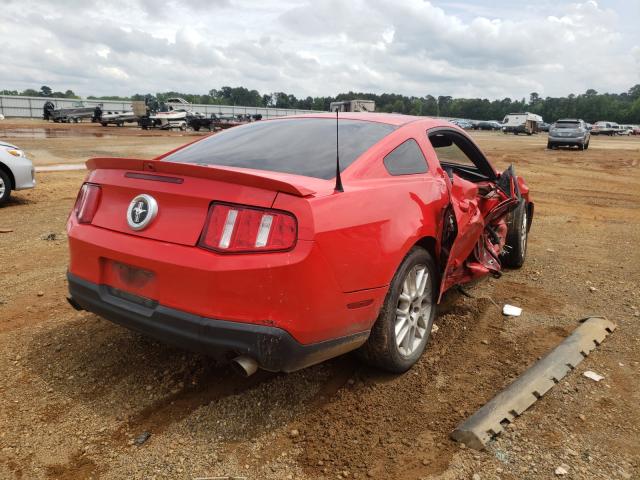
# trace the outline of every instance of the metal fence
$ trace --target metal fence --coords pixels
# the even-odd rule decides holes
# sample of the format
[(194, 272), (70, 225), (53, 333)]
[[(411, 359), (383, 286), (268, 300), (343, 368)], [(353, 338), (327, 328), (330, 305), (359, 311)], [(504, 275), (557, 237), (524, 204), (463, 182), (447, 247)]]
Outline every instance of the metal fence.
[[(88, 107), (94, 107), (101, 104), (103, 112), (116, 111), (131, 111), (131, 102), (106, 100), (83, 100), (59, 98), (15, 96), (0, 95), (0, 112), (6, 117), (42, 118), (44, 103), (49, 100), (54, 103), (56, 109), (63, 108), (72, 108), (79, 102)], [(269, 118), (307, 113), (317, 113), (317, 111), (307, 110), (272, 108), (239, 106), (191, 104), (194, 111), (208, 116), (214, 113), (220, 115), (255, 114), (262, 114), (263, 118)]]

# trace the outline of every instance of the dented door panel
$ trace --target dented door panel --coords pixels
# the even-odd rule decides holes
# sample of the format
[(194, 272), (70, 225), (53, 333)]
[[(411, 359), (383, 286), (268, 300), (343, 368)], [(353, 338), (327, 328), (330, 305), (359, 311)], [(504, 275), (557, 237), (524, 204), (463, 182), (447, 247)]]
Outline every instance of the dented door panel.
[(440, 291), (440, 296), (453, 285), (464, 283), (476, 278), (489, 274), (499, 275), (501, 271), (500, 255), (504, 247), (508, 228), (506, 219), (510, 211), (518, 204), (520, 196), (517, 180), (511, 167), (495, 183), (485, 182), (480, 186), (453, 174), (453, 182), (449, 182), (450, 200), (456, 223), (456, 234), (452, 241), (443, 274)]

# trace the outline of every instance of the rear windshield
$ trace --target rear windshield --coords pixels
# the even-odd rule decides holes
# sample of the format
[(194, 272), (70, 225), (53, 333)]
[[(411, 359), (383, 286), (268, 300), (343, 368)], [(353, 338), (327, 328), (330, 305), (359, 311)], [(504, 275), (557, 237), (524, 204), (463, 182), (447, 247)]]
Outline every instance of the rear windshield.
[[(331, 118), (298, 118), (261, 121), (229, 129), (186, 147), (166, 157), (165, 161), (248, 168), (288, 173), (326, 179), (335, 178), (336, 166), (336, 120)], [(366, 121), (341, 119), (339, 123), (339, 150), (341, 171), (346, 168), (368, 149), (396, 128), (391, 125)]]
[(557, 128), (568, 128), (575, 129), (579, 128), (579, 123), (577, 122), (557, 122), (556, 125)]

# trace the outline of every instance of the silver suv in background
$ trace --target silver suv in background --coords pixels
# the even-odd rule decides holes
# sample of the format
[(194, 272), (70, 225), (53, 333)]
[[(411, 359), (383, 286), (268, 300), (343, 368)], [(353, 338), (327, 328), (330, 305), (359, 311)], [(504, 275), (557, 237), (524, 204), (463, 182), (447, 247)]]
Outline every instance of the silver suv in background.
[(588, 148), (590, 139), (590, 134), (584, 121), (580, 119), (560, 119), (550, 126), (549, 130), (547, 146), (548, 149), (556, 148), (560, 146), (576, 146), (583, 151)]

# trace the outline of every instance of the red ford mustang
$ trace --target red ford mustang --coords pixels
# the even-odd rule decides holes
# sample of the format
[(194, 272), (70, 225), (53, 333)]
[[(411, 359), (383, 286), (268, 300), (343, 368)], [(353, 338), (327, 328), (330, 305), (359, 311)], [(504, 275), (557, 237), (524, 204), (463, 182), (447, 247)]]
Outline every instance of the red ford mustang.
[(437, 303), (448, 288), (488, 274), (499, 275), (503, 266), (520, 267), (524, 262), (533, 209), (527, 185), (510, 168), (499, 174), (463, 129), (441, 120), (408, 116), (364, 113), (343, 115), (317, 114), (255, 122), (201, 139), (155, 159), (94, 158), (87, 162), (89, 173), (68, 221), (70, 303), (124, 326), (191, 350), (228, 355), (249, 374), (260, 368), (272, 371), (293, 371), (355, 349), (371, 364), (399, 373), (411, 367), (423, 353), (431, 331)]

